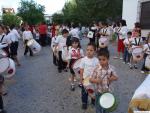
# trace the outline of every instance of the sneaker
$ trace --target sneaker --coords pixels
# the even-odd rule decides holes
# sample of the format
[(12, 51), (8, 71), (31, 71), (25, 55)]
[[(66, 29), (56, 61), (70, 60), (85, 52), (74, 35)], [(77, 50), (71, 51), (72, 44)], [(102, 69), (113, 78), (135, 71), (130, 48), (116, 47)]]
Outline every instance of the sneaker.
[(59, 73), (63, 72), (61, 71), (63, 70), (58, 70)]
[(117, 55), (116, 57), (115, 55), (114, 59), (118, 59)]
[(87, 109), (87, 104), (83, 103), (85, 104), (82, 104), (82, 109), (85, 110)]
[(120, 56), (120, 60), (123, 60), (122, 56), (121, 58)]
[(123, 64), (126, 64), (126, 62), (123, 62)]
[(137, 65), (135, 63), (134, 68), (137, 69), (138, 69)]
[(71, 86), (71, 91), (75, 91), (75, 85), (73, 83)]
[(130, 65), (129, 61), (127, 64)]
[(141, 74), (144, 74), (146, 72), (142, 71), (141, 70)]
[(80, 82), (78, 85), (81, 89), (83, 86)]
[(133, 66), (131, 65), (129, 65), (130, 69), (133, 69)]

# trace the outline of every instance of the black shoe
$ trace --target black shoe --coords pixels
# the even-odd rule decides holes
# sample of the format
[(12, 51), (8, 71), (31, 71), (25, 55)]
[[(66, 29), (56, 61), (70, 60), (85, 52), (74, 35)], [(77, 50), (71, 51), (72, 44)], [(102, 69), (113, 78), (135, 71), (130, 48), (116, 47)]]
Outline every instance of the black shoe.
[(85, 110), (87, 109), (87, 104), (82, 104), (82, 109)]
[(78, 87), (82, 88), (84, 86), (80, 83), (79, 82)]
[(68, 72), (68, 70), (66, 69), (64, 69), (64, 72)]
[(95, 99), (91, 99), (91, 105), (95, 106)]
[(71, 86), (71, 91), (75, 91), (75, 85), (73, 83)]
[(30, 54), (30, 56), (33, 56), (33, 54)]
[(138, 69), (137, 65), (134, 65), (134, 69)]

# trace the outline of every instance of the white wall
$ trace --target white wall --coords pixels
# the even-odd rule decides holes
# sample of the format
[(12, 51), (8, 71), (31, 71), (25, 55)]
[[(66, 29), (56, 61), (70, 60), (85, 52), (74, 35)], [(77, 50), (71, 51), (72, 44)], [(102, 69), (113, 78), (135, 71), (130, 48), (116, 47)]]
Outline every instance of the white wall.
[(137, 17), (137, 13), (138, 11), (137, 10), (138, 6), (137, 8), (138, 4), (138, 0), (123, 0), (123, 6), (122, 19), (125, 19), (127, 21), (127, 25), (129, 29), (133, 29), (134, 25), (135, 21), (136, 23)]

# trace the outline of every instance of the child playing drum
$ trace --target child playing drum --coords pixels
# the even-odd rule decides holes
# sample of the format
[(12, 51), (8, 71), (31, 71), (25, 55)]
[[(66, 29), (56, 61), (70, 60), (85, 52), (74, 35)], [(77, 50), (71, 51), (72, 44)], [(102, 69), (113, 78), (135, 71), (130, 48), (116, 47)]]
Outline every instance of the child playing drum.
[(27, 24), (25, 27), (25, 31), (23, 33), (23, 39), (25, 46), (25, 50), (24, 54), (25, 56), (28, 52), (29, 50), (30, 52), (30, 56), (33, 56), (33, 52), (32, 52), (31, 48), (28, 47), (27, 42), (31, 39), (33, 39), (33, 36), (30, 30), (29, 31), (29, 26)]
[(72, 46), (69, 50), (69, 57), (68, 66), (66, 66), (70, 68), (71, 78), (71, 91), (74, 91), (75, 89), (74, 78), (75, 80), (75, 73), (72, 67), (75, 62), (76, 61), (82, 57), (84, 57), (84, 54), (82, 48), (81, 50), (80, 42), (78, 38), (73, 37), (72, 42)]
[[(87, 46), (86, 51), (86, 56), (83, 58), (82, 58), (80, 66), (80, 73), (81, 79), (80, 77), (81, 83), (85, 83), (84, 82), (84, 79), (89, 77), (89, 79), (92, 74), (95, 68), (99, 63), (98, 59), (93, 55), (95, 55), (96, 47), (93, 43), (89, 43)], [(81, 96), (82, 102), (82, 109), (87, 109), (88, 99), (88, 92), (86, 88), (85, 86), (84, 88), (84, 84), (83, 84), (81, 94), (83, 95)], [(92, 98), (92, 104), (95, 104), (95, 99)]]
[(99, 98), (102, 94), (102, 93), (109, 92), (110, 90), (110, 86), (111, 82), (117, 80), (118, 78), (116, 73), (113, 67), (114, 66), (109, 65), (109, 51), (99, 50), (98, 53), (99, 64), (95, 69), (90, 79), (90, 82), (96, 85), (96, 113), (106, 113), (106, 111), (97, 103)]

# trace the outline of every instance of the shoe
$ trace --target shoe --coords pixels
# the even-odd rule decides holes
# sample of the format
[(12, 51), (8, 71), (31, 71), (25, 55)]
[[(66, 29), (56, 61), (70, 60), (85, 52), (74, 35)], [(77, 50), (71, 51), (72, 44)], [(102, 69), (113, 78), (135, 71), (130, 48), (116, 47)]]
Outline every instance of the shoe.
[(133, 69), (133, 66), (131, 65), (129, 65), (130, 69)]
[(68, 72), (68, 70), (66, 69), (64, 69), (64, 72)]
[(142, 71), (141, 70), (141, 74), (144, 74), (146, 72)]
[(75, 85), (73, 83), (71, 86), (71, 91), (75, 91)]
[(126, 64), (126, 62), (123, 62), (123, 64)]
[(79, 82), (78, 87), (82, 88), (84, 86), (80, 83)]
[(129, 61), (127, 64), (130, 65)]
[(85, 104), (82, 104), (82, 109), (85, 110), (87, 109), (87, 104), (83, 103)]
[(137, 69), (138, 69), (137, 65), (134, 65), (134, 68)]
[(114, 59), (118, 59), (117, 55), (116, 57), (115, 55)]
[(123, 60), (122, 56), (121, 58), (120, 56), (120, 60)]
[(33, 56), (33, 54), (30, 54), (30, 56)]

